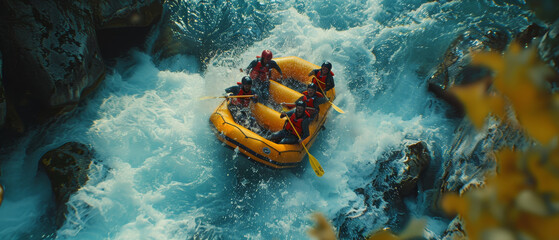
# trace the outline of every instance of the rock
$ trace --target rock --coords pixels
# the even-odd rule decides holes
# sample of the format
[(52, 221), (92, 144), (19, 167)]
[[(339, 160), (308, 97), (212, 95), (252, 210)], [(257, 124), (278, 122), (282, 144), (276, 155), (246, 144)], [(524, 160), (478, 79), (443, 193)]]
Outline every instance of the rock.
[(521, 45), (521, 46), (526, 47), (531, 46), (532, 43), (534, 39), (542, 37), (547, 31), (548, 30), (544, 27), (540, 26), (539, 24), (533, 23), (526, 28), (521, 32), (515, 36), (515, 41)]
[(143, 27), (148, 26), (159, 20), (162, 14), (163, 9), (163, 5), (162, 1), (156, 0), (149, 0), (147, 1), (101, 1), (95, 7), (99, 8), (99, 11), (95, 11), (96, 22), (99, 26), (100, 29), (109, 28), (138, 27)]
[(3, 129), (4, 125), (6, 121), (7, 111), (7, 105), (5, 96), (4, 89), (2, 82), (2, 54), (0, 51), (0, 130)]
[(449, 224), (447, 228), (441, 237), (442, 240), (464, 240), (468, 239), (464, 229), (462, 220), (458, 217), (455, 217)]
[[(41, 124), (52, 118), (73, 110), (78, 103), (104, 79), (105, 66), (97, 39), (97, 30), (105, 28), (145, 26), (156, 20), (161, 15), (162, 7), (161, 1), (99, 1), (69, 2), (49, 0), (39, 1), (29, 1), (7, 0), (0, 2), (0, 21), (7, 24), (1, 24), (0, 52), (3, 56), (3, 74), (2, 78), (7, 108), (5, 127), (15, 126), (24, 128), (31, 125)], [(12, 115), (9, 106), (13, 106)]]
[(335, 220), (335, 224), (339, 230), (340, 238), (347, 238), (353, 236), (360, 236), (373, 230), (379, 223), (376, 215), (378, 211), (385, 211), (387, 215), (390, 219), (388, 223), (380, 223), (385, 227), (389, 227), (395, 231), (401, 230), (401, 229), (409, 219), (408, 210), (404, 202), (404, 198), (417, 194), (418, 184), (422, 179), (422, 173), (432, 160), (427, 145), (422, 141), (410, 143), (403, 143), (400, 151), (392, 151), (385, 154), (383, 159), (377, 160), (371, 175), (372, 179), (370, 183), (355, 190), (355, 194), (363, 196), (363, 203), (354, 203), (353, 206), (343, 209)]
[(556, 72), (559, 72), (559, 19), (557, 19), (549, 29), (549, 30), (543, 37), (538, 47), (539, 53), (542, 59), (555, 69)]
[(85, 144), (74, 142), (69, 142), (61, 146), (44, 154), (41, 158), (40, 164), (45, 168), (48, 178), (50, 179), (56, 202), (57, 213), (56, 220), (57, 227), (61, 227), (65, 220), (65, 215), (67, 212), (66, 203), (72, 194), (85, 185), (88, 179), (88, 173), (89, 167), (93, 160), (93, 151), (91, 150)]
[(534, 13), (537, 18), (545, 22), (549, 23), (559, 19), (559, 5), (558, 5), (556, 0), (528, 0), (524, 1), (528, 9), (529, 9)]
[(47, 1), (26, 2), (22, 1), (3, 1), (2, 12), (5, 19), (11, 19), (15, 23), (2, 26), (3, 37), (0, 41), (4, 55), (4, 82), (8, 100), (17, 108), (17, 113), (27, 122), (37, 119), (40, 121), (73, 109), (82, 96), (82, 92), (95, 87), (103, 78), (105, 71), (95, 37), (95, 24), (92, 19), (85, 17), (90, 14), (87, 6), (74, 7)]
[(144, 47), (146, 40), (149, 36), (152, 30), (152, 26), (160, 20), (163, 12), (163, 4), (159, 1), (136, 1), (132, 2), (126, 1), (111, 1), (100, 4), (101, 10), (95, 12), (99, 13), (95, 17), (100, 26), (96, 29), (98, 43), (100, 47), (101, 53), (107, 64), (112, 65), (113, 63), (111, 59), (121, 57), (125, 55), (133, 48), (142, 49), (148, 51)]
[(474, 31), (474, 30), (466, 32), (453, 41), (445, 53), (443, 62), (437, 66), (436, 70), (427, 78), (428, 90), (454, 107), (455, 115), (463, 117), (463, 107), (456, 97), (447, 91), (452, 86), (471, 83), (490, 75), (490, 71), (486, 68), (478, 66), (474, 66), (470, 65), (472, 53), (484, 50), (503, 51), (508, 43), (510, 33), (503, 31), (491, 29), (484, 32)]
[(405, 167), (402, 175), (401, 182), (396, 183), (399, 190), (400, 196), (405, 197), (417, 193), (417, 184), (420, 179), (420, 175), (423, 171), (429, 164), (431, 160), (430, 154), (425, 143), (421, 141), (414, 144), (409, 145), (406, 150), (406, 156), (404, 162)]
[[(522, 132), (514, 123), (506, 123), (490, 118), (487, 123), (484, 129), (478, 130), (470, 123), (468, 119), (464, 119), (455, 131), (455, 137), (447, 154), (449, 160), (444, 163), (443, 168), (443, 172), (438, 183), (439, 195), (435, 202), (439, 202), (441, 197), (446, 193), (451, 192), (462, 194), (473, 188), (478, 188), (484, 186), (486, 175), (496, 172), (496, 161), (493, 152), (503, 148), (526, 149), (531, 143)], [(437, 204), (436, 209), (430, 209), (434, 213), (442, 213)]]

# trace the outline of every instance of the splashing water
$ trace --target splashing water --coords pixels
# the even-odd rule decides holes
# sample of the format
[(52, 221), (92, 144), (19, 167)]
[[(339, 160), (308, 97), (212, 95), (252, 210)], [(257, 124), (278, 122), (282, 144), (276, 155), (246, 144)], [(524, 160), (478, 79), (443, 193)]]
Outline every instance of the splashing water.
[[(55, 233), (58, 238), (67, 239), (306, 239), (313, 211), (323, 212), (330, 220), (364, 210), (364, 197), (354, 191), (383, 175), (375, 165), (386, 153), (398, 149), (405, 140), (420, 140), (426, 142), (436, 158), (434, 164), (443, 164), (441, 157), (449, 147), (456, 122), (445, 117), (446, 106), (427, 92), (423, 74), (438, 64), (451, 41), (465, 30), (495, 27), (516, 30), (528, 25), (528, 15), (512, 1), (497, 4), (491, 1), (315, 1), (272, 1), (259, 4), (275, 4), (268, 16), (273, 27), (257, 33), (246, 32), (254, 42), (223, 46), (215, 57), (209, 59), (204, 72), (200, 72), (199, 57), (180, 55), (155, 63), (151, 55), (133, 51), (128, 58), (120, 60), (93, 96), (73, 113), (46, 129), (32, 131), (18, 143), (3, 149), (0, 182), (5, 186), (5, 199), (0, 208), (0, 239), (55, 237), (41, 235), (54, 224), (49, 219), (54, 203), (47, 176), (36, 166), (42, 154), (69, 141), (85, 142), (96, 150), (95, 160), (90, 169), (88, 183), (70, 198), (66, 223)], [(244, 75), (237, 70), (246, 66), (263, 48), (272, 50), (275, 57), (296, 56), (319, 65), (324, 60), (332, 61), (338, 95), (335, 103), (347, 114), (332, 112), (311, 151), (327, 173), (318, 179), (306, 161), (292, 170), (273, 170), (253, 162), (226, 147), (214, 137), (207, 120), (220, 100), (198, 101), (201, 96), (220, 96), (225, 88), (235, 84)], [(392, 203), (380, 199), (381, 205), (366, 212), (369, 220), (361, 223), (368, 232), (390, 223), (392, 217), (383, 210)], [(444, 221), (430, 220), (428, 227), (435, 237), (445, 229)], [(232, 26), (222, 32), (242, 32), (235, 20)], [(410, 213), (419, 215), (425, 207), (417, 206)], [(210, 46), (220, 50), (220, 44)], [(237, 17), (248, 13), (239, 11)]]

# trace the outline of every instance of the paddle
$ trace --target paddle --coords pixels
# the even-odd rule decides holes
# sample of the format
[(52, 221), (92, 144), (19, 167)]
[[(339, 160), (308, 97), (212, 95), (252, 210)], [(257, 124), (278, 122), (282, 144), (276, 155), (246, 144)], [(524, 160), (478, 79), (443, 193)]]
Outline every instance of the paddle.
[[(342, 113), (346, 113), (343, 110), (338, 107), (329, 99), (328, 100), (328, 101), (334, 109), (338, 112), (344, 114)], [(323, 89), (319, 83), (318, 85), (319, 80), (314, 77), (313, 75), (313, 79), (316, 79), (317, 81), (317, 84), (323, 93), (326, 94), (326, 93)], [(326, 97), (325, 95), (324, 97)]]
[[(288, 107), (292, 108), (295, 107), (295, 103), (287, 103), (284, 102), (280, 103), (280, 104), (284, 110), (285, 111), (287, 111), (290, 110), (284, 107)], [(316, 108), (310, 107), (309, 108), (307, 105), (306, 110), (316, 111)]]
[[(315, 157), (310, 154), (310, 153), (303, 142), (299, 143), (301, 144), (307, 153), (309, 158), (309, 161), (316, 175), (320, 177), (324, 174), (324, 170), (323, 169)], [(291, 125), (293, 129), (296, 129), (291, 121), (289, 116), (287, 116), (288, 121)], [(296, 130), (295, 132), (300, 140), (301, 140), (301, 138), (298, 132)]]
[(256, 95), (238, 95), (234, 96), (217, 96), (219, 97), (211, 96), (207, 96), (199, 98), (199, 100), (213, 99), (222, 98), (244, 98), (253, 97)]

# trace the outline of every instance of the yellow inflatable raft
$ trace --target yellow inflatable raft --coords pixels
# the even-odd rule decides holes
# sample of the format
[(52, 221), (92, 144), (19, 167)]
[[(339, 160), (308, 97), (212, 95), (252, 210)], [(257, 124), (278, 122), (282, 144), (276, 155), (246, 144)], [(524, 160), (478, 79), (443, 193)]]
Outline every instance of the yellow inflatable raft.
[[(250, 159), (275, 168), (288, 168), (297, 166), (305, 156), (306, 152), (301, 144), (278, 144), (268, 140), (252, 131), (236, 123), (228, 107), (229, 102), (225, 99), (217, 108), (210, 117), (210, 122), (213, 125), (217, 138), (232, 148), (238, 148), (239, 152), (246, 156)], [(305, 85), (310, 83), (313, 79), (307, 75), (313, 69), (319, 69), (320, 67), (316, 65), (297, 57), (291, 57), (274, 58), (282, 70), (284, 79), (289, 78), (295, 79)], [(271, 131), (277, 131), (282, 130), (287, 118), (280, 118), (280, 113), (271, 108), (260, 103), (252, 104), (251, 110), (253, 115), (261, 126)], [(295, 102), (303, 94), (281, 84), (276, 81), (280, 74), (273, 70), (270, 82), (270, 101), (291, 103)], [(319, 117), (310, 124), (309, 128), (310, 136), (303, 142), (309, 149), (316, 139), (319, 132), (326, 120), (331, 104), (327, 102), (320, 106), (320, 110)], [(325, 94), (329, 99), (333, 101), (335, 97), (335, 89), (331, 89)]]

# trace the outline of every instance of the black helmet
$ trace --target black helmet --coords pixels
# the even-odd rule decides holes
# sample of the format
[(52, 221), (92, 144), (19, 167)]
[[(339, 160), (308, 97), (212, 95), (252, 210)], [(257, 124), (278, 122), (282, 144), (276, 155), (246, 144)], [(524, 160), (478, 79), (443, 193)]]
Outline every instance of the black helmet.
[(307, 88), (310, 88), (316, 90), (318, 89), (318, 87), (315, 83), (312, 83), (308, 84)]
[(245, 85), (252, 85), (252, 79), (248, 76), (244, 76), (242, 79), (242, 84)]
[(295, 105), (298, 106), (306, 107), (306, 105), (304, 101), (300, 100), (299, 100), (295, 102)]
[(332, 66), (332, 64), (328, 61), (326, 61), (322, 63), (321, 67), (322, 67), (326, 66), (331, 72)]

